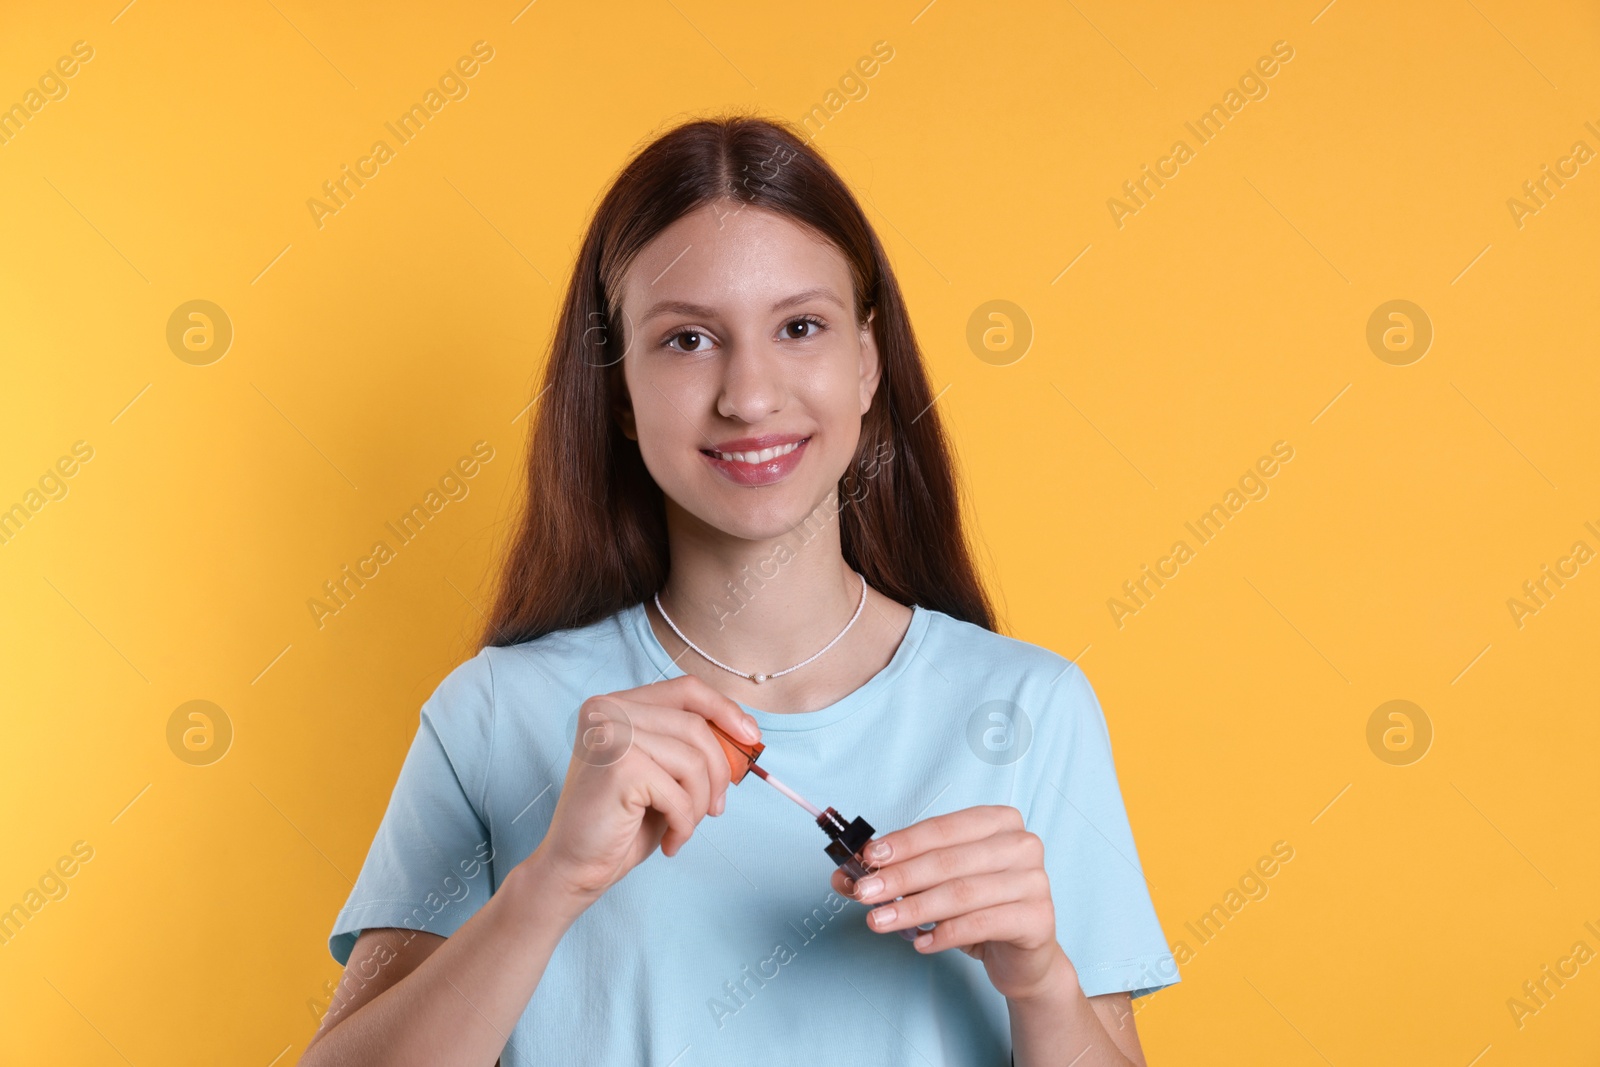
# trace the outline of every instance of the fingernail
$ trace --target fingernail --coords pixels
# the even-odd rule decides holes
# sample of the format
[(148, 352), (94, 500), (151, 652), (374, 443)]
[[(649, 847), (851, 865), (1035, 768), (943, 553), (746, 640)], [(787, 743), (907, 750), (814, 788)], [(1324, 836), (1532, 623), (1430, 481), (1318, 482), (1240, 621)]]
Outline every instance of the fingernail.
[(877, 909), (873, 912), (874, 922), (881, 927), (893, 922), (896, 917), (897, 911), (893, 906), (885, 906)]
[(752, 740), (756, 739), (759, 733), (758, 728), (753, 718), (746, 716), (742, 721), (743, 730), (745, 735)]
[(713, 804), (712, 813), (719, 816), (725, 811), (725, 794), (717, 797)]
[(859, 881), (856, 887), (857, 897), (864, 898), (876, 895), (883, 887), (883, 879), (873, 877)]
[(882, 860), (886, 859), (890, 856), (892, 849), (890, 845), (886, 842), (878, 842), (872, 846), (869, 852), (870, 857), (877, 860)]
[(924, 933), (915, 938), (914, 943), (915, 947), (920, 949), (928, 947), (932, 943), (933, 935), (928, 933)]

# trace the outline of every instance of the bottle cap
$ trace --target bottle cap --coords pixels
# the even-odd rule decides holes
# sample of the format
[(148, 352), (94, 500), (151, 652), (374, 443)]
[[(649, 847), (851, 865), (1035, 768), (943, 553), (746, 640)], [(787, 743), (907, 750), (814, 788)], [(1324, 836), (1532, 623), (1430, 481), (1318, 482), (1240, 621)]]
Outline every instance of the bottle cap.
[(751, 765), (765, 749), (764, 744), (759, 742), (751, 743), (735, 740), (717, 725), (707, 720), (714, 735), (726, 754), (730, 768), (730, 784), (738, 784), (748, 772)]
[(847, 824), (838, 812), (830, 806), (816, 820), (818, 825), (830, 837), (830, 842), (825, 848), (826, 853), (853, 878), (858, 879), (866, 876), (867, 872), (859, 860), (858, 853), (873, 838), (874, 828), (865, 819), (859, 816)]

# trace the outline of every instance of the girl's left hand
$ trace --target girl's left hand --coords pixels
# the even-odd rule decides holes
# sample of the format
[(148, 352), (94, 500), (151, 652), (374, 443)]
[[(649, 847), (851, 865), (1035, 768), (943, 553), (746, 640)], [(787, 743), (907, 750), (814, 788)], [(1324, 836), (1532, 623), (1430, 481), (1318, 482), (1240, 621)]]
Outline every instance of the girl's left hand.
[(925, 954), (956, 947), (982, 962), (993, 986), (1007, 998), (1029, 998), (1065, 974), (1077, 978), (1055, 935), (1054, 911), (1040, 838), (1025, 829), (1022, 816), (1014, 806), (974, 806), (919, 822), (870, 841), (858, 854), (872, 875), (854, 886), (842, 869), (833, 873), (834, 889), (872, 907), (867, 919), (868, 929), (887, 933), (936, 921), (936, 929), (919, 935), (915, 950)]

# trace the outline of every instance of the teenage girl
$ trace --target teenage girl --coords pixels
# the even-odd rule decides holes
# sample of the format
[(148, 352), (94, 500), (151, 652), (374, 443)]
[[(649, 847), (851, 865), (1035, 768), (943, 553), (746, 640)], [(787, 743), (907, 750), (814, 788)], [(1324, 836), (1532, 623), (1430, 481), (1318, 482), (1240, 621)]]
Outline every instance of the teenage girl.
[[(302, 1065), (675, 1065), (1145, 1065), (1129, 1001), (1179, 980), (1140, 871), (1099, 702), (1081, 669), (1050, 650), (998, 634), (964, 534), (951, 454), (900, 288), (880, 241), (843, 180), (791, 127), (748, 116), (686, 123), (647, 145), (620, 173), (595, 211), (564, 297), (530, 433), (525, 494), (480, 651), (445, 677), (430, 698), (358, 882), (332, 928), (330, 950), (347, 971)], [(859, 885), (834, 864), (817, 819), (742, 763), (716, 733), (760, 753), (755, 764), (808, 803), (878, 827)]]

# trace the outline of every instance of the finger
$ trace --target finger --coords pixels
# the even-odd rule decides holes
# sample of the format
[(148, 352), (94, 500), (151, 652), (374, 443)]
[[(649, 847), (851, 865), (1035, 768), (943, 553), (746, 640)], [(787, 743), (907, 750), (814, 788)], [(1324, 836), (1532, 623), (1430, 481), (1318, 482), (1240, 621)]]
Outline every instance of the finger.
[(939, 923), (977, 911), (1042, 895), (1048, 900), (1048, 880), (1042, 868), (1023, 871), (1008, 871), (959, 877), (918, 893), (873, 908), (869, 916), (869, 928), (881, 932), (899, 930), (934, 922)]
[[(716, 723), (734, 737), (744, 741), (759, 740), (759, 728), (737, 703), (693, 674), (679, 677), (609, 694), (608, 697), (639, 705), (669, 706), (696, 713)], [(747, 720), (751, 731), (746, 731)]]
[(585, 762), (605, 766), (615, 762), (635, 745), (635, 733), (648, 731), (677, 737), (701, 749), (713, 799), (723, 796), (731, 776), (729, 760), (704, 717), (669, 704), (646, 703), (621, 694), (614, 693), (590, 698), (583, 706), (577, 741), (580, 756)]
[(635, 807), (655, 809), (667, 821), (668, 827), (660, 841), (662, 853), (673, 856), (693, 834), (694, 824), (687, 814), (693, 802), (679, 784), (658, 764), (651, 760), (642, 767), (635, 781), (636, 792), (633, 798)]
[(1004, 805), (979, 805), (923, 820), (875, 839), (861, 850), (862, 860), (880, 865), (907, 859), (936, 848), (952, 846), (990, 836), (997, 833), (1024, 829), (1022, 815), (1015, 807)]
[(603, 767), (612, 765), (625, 756), (632, 745), (632, 720), (627, 706), (629, 702), (609, 694), (590, 697), (580, 706), (574, 738), (574, 758), (593, 766)]
[[(1030, 947), (1045, 944), (1055, 938), (1054, 913), (1049, 901), (1028, 900), (1008, 903), (982, 909), (941, 922), (934, 930), (921, 933), (913, 945), (919, 953), (932, 953), (951, 948), (966, 948), (986, 942), (1008, 942)], [(931, 940), (919, 944), (925, 936)]]
[(695, 825), (708, 813), (712, 797), (710, 782), (705, 769), (705, 754), (696, 746), (679, 738), (646, 730), (637, 730), (634, 736), (636, 749), (653, 760), (675, 780), (689, 798), (690, 808), (686, 813)]
[[(852, 899), (859, 899), (856, 894), (856, 884), (854, 879), (841, 868), (836, 868), (831, 875), (831, 884), (835, 891), (844, 897)], [(866, 868), (870, 874), (874, 869), (871, 864), (865, 864)]]
[(724, 796), (731, 779), (732, 770), (727, 754), (712, 732), (707, 720), (702, 716), (673, 707), (656, 707), (641, 713), (641, 721), (645, 723), (647, 729), (673, 736), (697, 748), (701, 754), (713, 799)]
[[(1037, 835), (1025, 830), (1001, 832), (983, 839), (949, 847), (936, 848), (905, 860), (871, 868), (872, 876), (853, 887), (853, 898), (868, 903), (913, 894), (956, 878), (992, 872), (1043, 867), (1044, 852), (1043, 843)], [(875, 879), (879, 883), (876, 889), (871, 885)]]
[(650, 695), (653, 702), (662, 702), (659, 692), (667, 694), (672, 705), (698, 714), (715, 723), (733, 738), (749, 744), (760, 739), (760, 731), (754, 720), (734, 701), (694, 675), (686, 675), (654, 684), (656, 691)]

